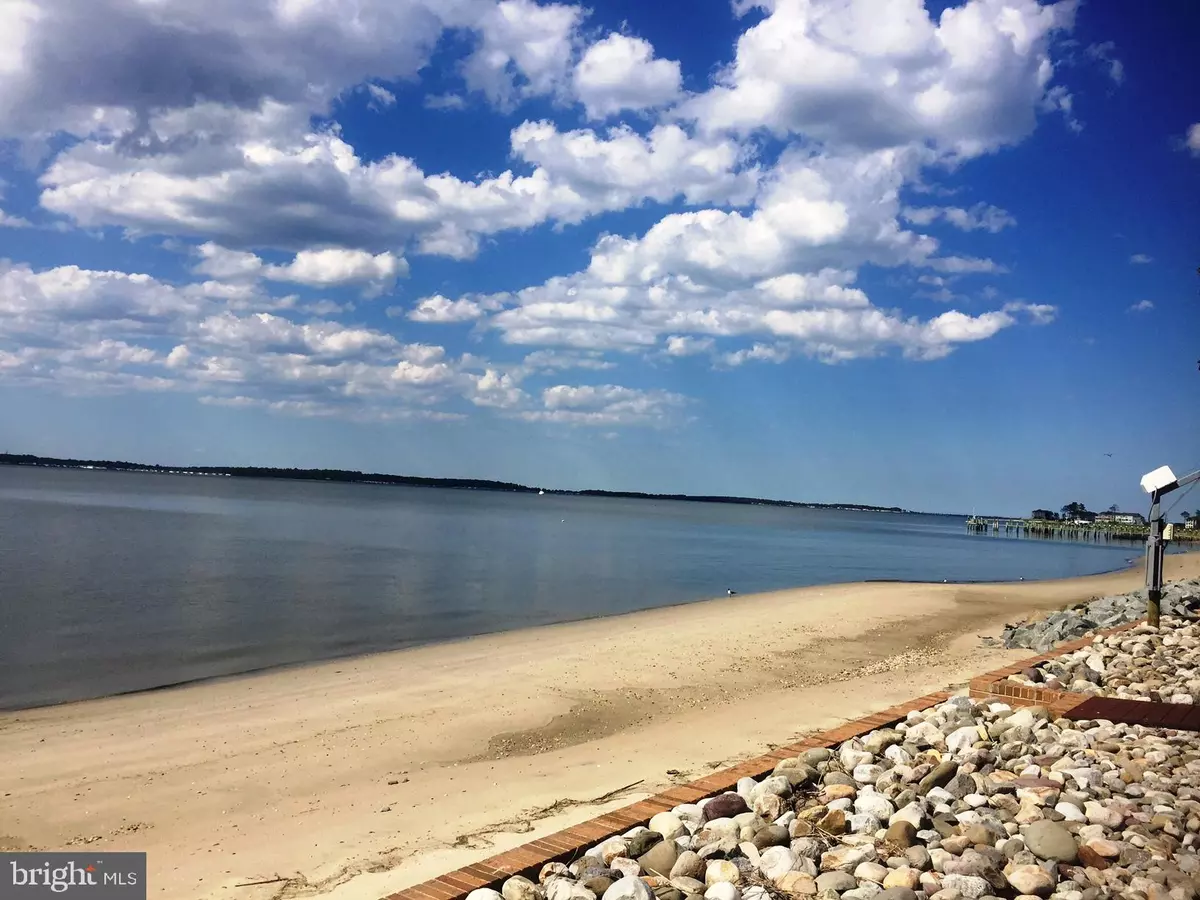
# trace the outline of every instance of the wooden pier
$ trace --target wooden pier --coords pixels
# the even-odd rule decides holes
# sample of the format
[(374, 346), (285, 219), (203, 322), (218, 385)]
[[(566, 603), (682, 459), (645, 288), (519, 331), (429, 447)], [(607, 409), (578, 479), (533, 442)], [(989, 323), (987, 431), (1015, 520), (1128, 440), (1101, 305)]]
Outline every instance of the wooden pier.
[[(1060, 539), (1099, 542), (1119, 541), (1144, 542), (1149, 534), (1149, 526), (1112, 523), (1077, 524), (1070, 522), (1036, 519), (1020, 519), (972, 517), (966, 521), (967, 533), (997, 536)], [(1175, 526), (1173, 541), (1200, 541), (1200, 529), (1185, 529)]]

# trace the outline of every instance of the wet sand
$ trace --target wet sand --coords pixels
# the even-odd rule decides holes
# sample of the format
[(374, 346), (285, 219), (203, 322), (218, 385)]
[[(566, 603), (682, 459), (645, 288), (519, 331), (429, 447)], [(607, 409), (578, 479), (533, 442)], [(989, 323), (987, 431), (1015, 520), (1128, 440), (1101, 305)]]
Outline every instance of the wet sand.
[[(980, 647), (979, 638), (1026, 614), (1137, 587), (1143, 578), (1139, 568), (1127, 572), (1049, 582), (994, 585), (853, 584), (789, 590), (534, 629), (96, 701), (0, 714), (0, 849), (111, 849), (149, 852), (150, 896), (161, 898), (281, 898), (315, 896), (370, 900), (565, 826), (810, 732), (931, 690), (964, 683), (976, 674), (1032, 653)], [(1168, 578), (1200, 576), (1200, 553), (1167, 558)]]

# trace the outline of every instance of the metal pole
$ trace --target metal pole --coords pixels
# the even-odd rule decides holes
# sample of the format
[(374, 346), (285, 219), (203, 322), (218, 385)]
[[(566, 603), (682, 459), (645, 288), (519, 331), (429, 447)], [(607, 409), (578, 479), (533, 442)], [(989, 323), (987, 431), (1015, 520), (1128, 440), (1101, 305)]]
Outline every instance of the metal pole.
[(1163, 570), (1163, 558), (1164, 552), (1163, 529), (1164, 525), (1160, 510), (1160, 492), (1156, 491), (1152, 493), (1152, 503), (1150, 513), (1150, 531), (1147, 540), (1146, 555), (1147, 623), (1154, 628), (1159, 625)]

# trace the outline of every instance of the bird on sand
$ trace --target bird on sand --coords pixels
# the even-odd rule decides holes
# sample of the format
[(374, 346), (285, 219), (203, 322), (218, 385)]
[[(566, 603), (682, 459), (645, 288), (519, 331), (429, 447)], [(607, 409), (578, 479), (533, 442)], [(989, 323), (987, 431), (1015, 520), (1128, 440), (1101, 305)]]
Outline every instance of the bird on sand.
[(736, 595), (737, 592), (732, 589), (727, 589), (727, 594), (728, 596), (732, 596)]

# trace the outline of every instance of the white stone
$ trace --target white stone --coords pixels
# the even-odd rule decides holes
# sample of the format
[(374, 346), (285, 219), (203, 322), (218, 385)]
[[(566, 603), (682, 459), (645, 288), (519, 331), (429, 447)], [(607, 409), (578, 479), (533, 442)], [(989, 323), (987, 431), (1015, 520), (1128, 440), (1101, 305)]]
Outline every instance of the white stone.
[(855, 812), (871, 815), (880, 820), (887, 820), (896, 812), (895, 807), (886, 797), (877, 793), (859, 793), (853, 804)]
[(939, 729), (930, 722), (922, 722), (909, 728), (907, 732), (908, 739), (919, 748), (944, 746), (945, 742), (945, 737)]
[(923, 808), (918, 804), (914, 802), (907, 805), (899, 810), (889, 817), (888, 824), (891, 825), (899, 821), (906, 821), (912, 824), (915, 828), (920, 829), (925, 819), (925, 814)]
[(847, 771), (852, 771), (857, 766), (872, 763), (874, 758), (872, 754), (855, 747), (852, 742), (845, 742), (839, 751), (839, 759), (843, 767)]
[(852, 875), (860, 881), (866, 881), (881, 884), (888, 874), (888, 868), (875, 862), (865, 862), (856, 867)]
[(705, 883), (709, 886), (723, 882), (738, 884), (741, 879), (740, 871), (734, 863), (726, 860), (710, 860), (707, 865), (705, 873)]
[(788, 872), (792, 870), (797, 861), (797, 857), (789, 848), (776, 846), (761, 851), (758, 866), (760, 872), (767, 878), (773, 881), (778, 879)]
[(1063, 815), (1067, 821), (1076, 822), (1088, 822), (1088, 816), (1075, 805), (1064, 801), (1059, 803), (1054, 807), (1055, 811)]
[(971, 749), (975, 743), (987, 735), (981, 737), (980, 730), (977, 726), (964, 726), (955, 730), (946, 736), (946, 746), (952, 753), (961, 754)]
[(627, 857), (629, 849), (628, 843), (622, 838), (618, 837), (614, 837), (604, 841), (596, 848), (595, 855), (603, 859), (606, 864), (611, 863), (611, 860), (618, 857)]
[(595, 895), (582, 885), (572, 879), (559, 877), (546, 882), (545, 889), (547, 900), (595, 900)]
[(1006, 877), (1010, 885), (1022, 895), (1046, 896), (1052, 893), (1057, 882), (1055, 877), (1038, 865), (1026, 865), (1013, 868), (1007, 872)]
[(851, 815), (848, 819), (848, 825), (852, 833), (873, 834), (878, 831), (883, 827), (881, 821), (874, 816), (862, 813)]
[(867, 763), (855, 767), (851, 774), (855, 781), (862, 785), (874, 785), (877, 780), (883, 775), (884, 771), (883, 767), (876, 764)]
[(503, 900), (503, 895), (499, 892), (493, 889), (483, 888), (472, 890), (468, 895), (466, 900)]
[(1004, 720), (1012, 727), (1033, 727), (1038, 720), (1028, 708), (1022, 708), (1017, 710)]
[(770, 793), (782, 797), (787, 797), (792, 793), (791, 786), (786, 776), (780, 775), (774, 775), (766, 778), (757, 784), (755, 788), (751, 791), (751, 796), (756, 797), (765, 793)]
[(681, 804), (671, 810), (680, 820), (687, 824), (700, 825), (702, 818), (702, 809), (696, 804)]
[(655, 895), (647, 883), (641, 877), (626, 877), (617, 880), (603, 893), (603, 900), (655, 900)]
[(1104, 805), (1095, 801), (1087, 801), (1085, 805), (1086, 820), (1091, 824), (1104, 826), (1113, 829), (1120, 828), (1124, 820), (1123, 814), (1118, 810)]
[[(734, 884), (727, 882), (719, 882), (707, 888), (704, 894), (705, 900), (739, 900), (740, 896), (739, 888)], [(604, 900), (609, 900), (606, 893)]]
[(682, 820), (672, 812), (663, 812), (652, 817), (649, 824), (650, 830), (660, 833), (667, 840), (673, 840), (687, 833)]
[(637, 878), (640, 874), (640, 865), (636, 860), (620, 857), (613, 859), (610, 863), (610, 867), (620, 872), (626, 877)]
[(821, 855), (820, 866), (822, 871), (839, 870), (851, 874), (862, 862), (874, 862), (878, 856), (873, 846), (868, 845), (863, 847), (845, 846), (837, 846)]

